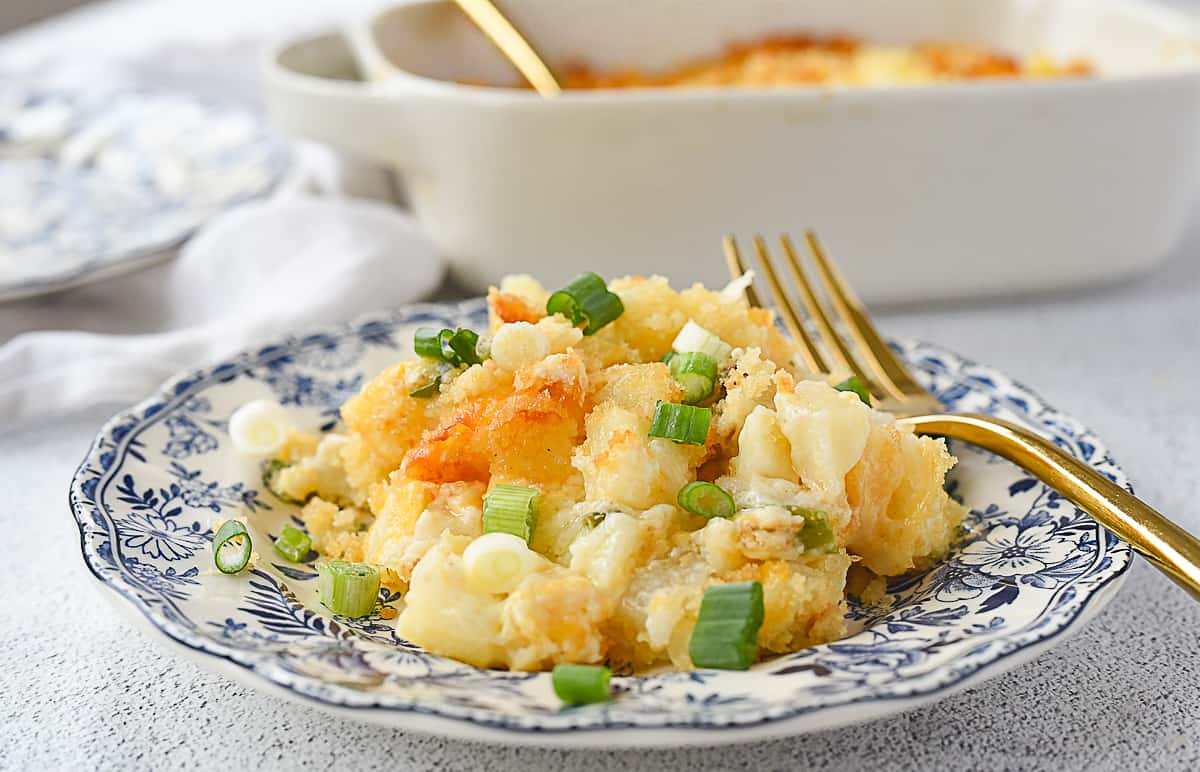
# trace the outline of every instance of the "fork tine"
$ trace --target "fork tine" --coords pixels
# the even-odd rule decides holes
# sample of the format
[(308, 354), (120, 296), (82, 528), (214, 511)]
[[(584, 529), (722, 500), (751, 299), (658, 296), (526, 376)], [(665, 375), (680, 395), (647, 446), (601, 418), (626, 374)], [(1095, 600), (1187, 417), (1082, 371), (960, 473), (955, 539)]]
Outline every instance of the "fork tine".
[[(793, 339), (801, 344), (802, 354), (809, 369), (815, 373), (827, 373), (829, 370), (819, 350), (805, 328), (801, 315), (796, 311), (784, 290), (772, 263), (764, 241), (761, 236), (756, 235), (753, 239), (754, 248), (776, 305), (787, 328)], [(730, 240), (736, 252), (736, 245), (731, 236)]]
[[(732, 235), (725, 235), (722, 240), (724, 254), (731, 280), (737, 280), (746, 272), (735, 240)], [(751, 306), (761, 307), (761, 302), (752, 283), (745, 290), (746, 299)]]
[(851, 353), (835, 330), (829, 318), (817, 297), (788, 235), (783, 233), (780, 237), (780, 242), (787, 259), (794, 281), (801, 291), (801, 297), (808, 314), (816, 323), (821, 339), (826, 343), (826, 353), (834, 361), (834, 365), (867, 381), (865, 374), (861, 372)]
[(926, 397), (929, 393), (911, 378), (907, 370), (899, 361), (873, 326), (864, 306), (834, 264), (828, 259), (814, 231), (808, 230), (805, 234), (806, 242), (824, 282), (826, 290), (834, 307), (850, 332), (866, 362), (876, 375), (876, 381), (897, 399), (903, 401)]
[(784, 324), (793, 341), (799, 341), (804, 353), (804, 363), (813, 372), (829, 372), (829, 367), (821, 354), (821, 350), (809, 334), (809, 330), (804, 326), (804, 317), (797, 312), (796, 308), (789, 299), (770, 259), (770, 254), (767, 250), (767, 244), (759, 234), (754, 239), (754, 248), (772, 296), (784, 320)]

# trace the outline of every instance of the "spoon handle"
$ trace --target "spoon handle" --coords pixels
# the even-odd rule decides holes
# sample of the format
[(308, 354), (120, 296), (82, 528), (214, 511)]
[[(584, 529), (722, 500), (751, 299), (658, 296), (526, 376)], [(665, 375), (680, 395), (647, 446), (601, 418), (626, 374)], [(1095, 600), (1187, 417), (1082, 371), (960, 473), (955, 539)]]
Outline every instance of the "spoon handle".
[(480, 29), (504, 54), (539, 94), (545, 97), (557, 96), (561, 92), (561, 87), (545, 63), (526, 40), (491, 0), (454, 0), (457, 4)]

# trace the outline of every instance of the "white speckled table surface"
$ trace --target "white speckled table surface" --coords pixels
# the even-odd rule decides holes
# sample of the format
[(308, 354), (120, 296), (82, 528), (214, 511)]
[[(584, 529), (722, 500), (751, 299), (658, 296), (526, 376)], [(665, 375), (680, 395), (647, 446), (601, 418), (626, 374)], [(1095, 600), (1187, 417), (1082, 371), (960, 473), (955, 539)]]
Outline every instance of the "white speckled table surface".
[[(96, 430), (117, 405), (29, 429), (0, 432), (0, 527), (7, 559), (0, 560), (0, 623), (0, 769), (317, 769), (337, 764), (345, 769), (561, 769), (659, 768), (772, 770), (963, 769), (1195, 770), (1200, 761), (1200, 606), (1139, 560), (1121, 594), (1085, 629), (1036, 661), (934, 705), (880, 721), (800, 737), (739, 746), (652, 751), (565, 751), (475, 744), (345, 722), (237, 685), (184, 660), (147, 634), (136, 631), (113, 612), (80, 561), (77, 535), (66, 505), (67, 482)], [(1139, 494), (1193, 531), (1200, 530), (1200, 409), (1194, 396), (1200, 377), (1200, 233), (1195, 230), (1152, 276), (1119, 287), (1053, 296), (882, 313), (884, 329), (896, 335), (926, 338), (1005, 370), (1095, 429), (1133, 479)], [(112, 287), (101, 285), (37, 302), (103, 305)]]

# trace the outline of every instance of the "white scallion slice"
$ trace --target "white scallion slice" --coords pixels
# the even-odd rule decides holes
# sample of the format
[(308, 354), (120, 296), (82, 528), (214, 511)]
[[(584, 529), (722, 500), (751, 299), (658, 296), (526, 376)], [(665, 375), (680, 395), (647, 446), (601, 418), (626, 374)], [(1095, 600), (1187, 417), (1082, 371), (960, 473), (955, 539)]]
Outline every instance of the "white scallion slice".
[(706, 354), (714, 359), (719, 366), (726, 362), (732, 351), (732, 347), (710, 332), (693, 321), (689, 320), (673, 341), (672, 348), (678, 353), (698, 352)]
[(277, 403), (270, 400), (263, 399), (249, 402), (238, 408), (231, 416), (229, 422), (229, 433), (235, 450), (244, 455), (259, 457), (269, 457), (283, 444), (290, 428), (284, 408)]
[(497, 594), (511, 592), (537, 565), (537, 556), (520, 537), (504, 532), (484, 533), (469, 544), (463, 554), (463, 565), (469, 582), (479, 590)]

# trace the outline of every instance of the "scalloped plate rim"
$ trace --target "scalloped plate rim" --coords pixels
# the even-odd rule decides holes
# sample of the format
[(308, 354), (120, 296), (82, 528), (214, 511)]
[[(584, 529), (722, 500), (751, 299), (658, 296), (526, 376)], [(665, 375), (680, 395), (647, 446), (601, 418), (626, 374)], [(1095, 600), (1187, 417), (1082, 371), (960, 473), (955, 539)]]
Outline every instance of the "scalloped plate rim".
[(852, 702), (783, 718), (766, 719), (754, 724), (704, 727), (662, 726), (587, 727), (552, 730), (500, 728), (462, 719), (413, 710), (408, 711), (368, 706), (357, 707), (328, 702), (295, 690), (255, 673), (253, 668), (228, 657), (192, 645), (159, 628), (116, 589), (96, 575), (88, 563), (96, 591), (121, 616), (146, 636), (162, 632), (170, 648), (197, 666), (294, 705), (313, 707), (340, 718), (429, 735), (514, 746), (593, 749), (664, 748), (725, 745), (792, 737), (862, 724), (926, 706), (981, 684), (1036, 659), (1081, 630), (1117, 595), (1128, 577), (1128, 570), (1121, 570), (1095, 589), (1072, 622), (1042, 639), (985, 664), (955, 682), (926, 693), (909, 696), (879, 696), (870, 701)]

